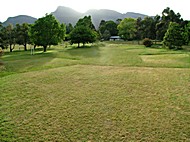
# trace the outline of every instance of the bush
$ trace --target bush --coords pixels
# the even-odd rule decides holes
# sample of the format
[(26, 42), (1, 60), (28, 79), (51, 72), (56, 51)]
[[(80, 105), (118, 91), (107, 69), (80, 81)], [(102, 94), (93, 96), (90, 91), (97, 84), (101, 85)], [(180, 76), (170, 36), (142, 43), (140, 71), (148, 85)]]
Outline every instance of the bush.
[(154, 43), (150, 40), (152, 39), (146, 38), (143, 40), (143, 45), (145, 45), (147, 47), (151, 47), (153, 44)]

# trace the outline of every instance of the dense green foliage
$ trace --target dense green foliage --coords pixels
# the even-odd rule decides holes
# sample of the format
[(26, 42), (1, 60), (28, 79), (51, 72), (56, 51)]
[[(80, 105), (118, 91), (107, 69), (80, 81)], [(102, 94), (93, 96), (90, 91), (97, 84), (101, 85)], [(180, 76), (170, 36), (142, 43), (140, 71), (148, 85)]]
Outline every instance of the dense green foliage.
[(86, 43), (92, 43), (96, 41), (97, 33), (96, 33), (94, 25), (93, 25), (91, 20), (91, 16), (86, 16), (83, 18), (79, 19), (79, 20), (76, 24), (74, 28), (71, 32), (70, 35), (71, 43), (74, 44), (72, 43), (77, 43), (78, 45), (78, 47), (80, 47), (80, 43), (83, 43), (84, 46)]
[(8, 25), (8, 26), (0, 28), (0, 45), (4, 50), (4, 48), (8, 48), (9, 45), (10, 52), (12, 52), (14, 48), (15, 44), (23, 45), (24, 47), (25, 52), (27, 49), (27, 44), (31, 42), (30, 41), (29, 33), (28, 33), (30, 28), (29, 24), (25, 23), (21, 24), (23, 25), (18, 24), (17, 23), (15, 27), (11, 24)]
[(169, 25), (169, 27), (165, 35), (163, 42), (163, 44), (171, 49), (181, 49), (182, 45), (186, 44), (185, 43), (185, 39), (187, 39), (188, 37), (185, 38), (185, 35), (183, 34), (183, 30), (178, 23), (172, 22)]
[(125, 40), (131, 40), (135, 38), (137, 29), (136, 28), (136, 20), (132, 18), (126, 18), (122, 20), (118, 26), (119, 33), (118, 33), (120, 37), (124, 39)]
[(146, 17), (140, 22), (140, 26), (139, 27), (141, 31), (141, 37), (142, 39), (147, 38), (152, 39), (156, 39), (156, 24), (159, 22), (160, 16), (155, 16), (154, 18), (150, 17)]
[(16, 43), (20, 45), (23, 45), (24, 47), (25, 52), (27, 49), (27, 44), (30, 43), (29, 32), (30, 27), (29, 24), (25, 23), (21, 24), (23, 25), (16, 24), (16, 30), (15, 28), (16, 32), (15, 35), (16, 33)]
[(170, 22), (175, 22), (181, 25), (181, 27), (184, 23), (183, 19), (182, 19), (180, 14), (178, 12), (177, 14), (172, 10), (168, 7), (167, 8), (163, 10), (161, 19), (157, 25), (156, 24), (157, 32), (157, 39), (162, 40), (163, 40), (164, 37), (167, 30), (169, 26)]
[(55, 18), (52, 14), (46, 14), (46, 16), (38, 19), (39, 20), (35, 21), (34, 25), (31, 26), (30, 34), (32, 43), (38, 46), (43, 46), (44, 50), (45, 53), (47, 49), (47, 46), (54, 45), (56, 45), (63, 40), (64, 40), (65, 36), (66, 29), (64, 24), (60, 24)]
[(109, 20), (111, 21), (107, 21), (103, 20), (100, 22), (99, 28), (98, 28), (101, 38), (101, 39), (108, 40), (111, 36), (115, 36), (118, 35), (118, 29), (117, 28), (118, 24), (117, 24), (113, 21)]
[[(148, 39), (159, 41), (161, 42), (166, 34), (167, 33), (168, 40), (166, 42), (166, 37), (164, 42), (166, 46), (171, 46), (168, 48), (175, 48), (176, 44), (172, 46), (173, 43), (169, 41), (172, 37), (172, 32), (167, 32), (169, 29), (169, 23), (174, 22), (178, 24), (181, 32), (178, 36), (181, 35), (181, 38), (183, 38), (183, 42), (177, 44), (181, 45), (188, 45), (190, 40), (190, 26), (189, 21), (184, 21), (179, 13), (176, 13), (168, 7), (164, 9), (161, 16), (157, 15), (153, 17), (146, 17), (143, 19), (140, 18), (134, 19), (131, 18), (119, 19), (115, 21), (108, 21), (102, 20), (99, 25), (97, 33), (95, 27), (92, 22), (91, 16), (86, 16), (83, 18), (79, 19), (75, 26), (71, 24), (65, 25), (58, 22), (53, 15), (47, 15), (39, 19), (31, 26), (26, 23), (21, 25), (17, 24), (14, 28), (11, 24), (5, 27), (0, 26), (0, 47), (5, 48), (9, 48), (11, 53), (12, 52), (16, 44), (23, 45), (26, 52), (27, 48), (27, 43), (34, 44), (34, 46), (43, 46), (46, 52), (47, 46), (56, 45), (60, 42), (65, 38), (66, 41), (70, 41), (70, 43), (77, 43), (79, 47), (81, 43), (85, 44), (88, 43), (92, 43), (98, 39), (105, 40), (109, 40), (111, 36), (116, 36), (118, 35), (125, 40), (138, 40), (139, 42), (145, 38), (150, 38)], [(171, 40), (176, 40), (174, 38)]]

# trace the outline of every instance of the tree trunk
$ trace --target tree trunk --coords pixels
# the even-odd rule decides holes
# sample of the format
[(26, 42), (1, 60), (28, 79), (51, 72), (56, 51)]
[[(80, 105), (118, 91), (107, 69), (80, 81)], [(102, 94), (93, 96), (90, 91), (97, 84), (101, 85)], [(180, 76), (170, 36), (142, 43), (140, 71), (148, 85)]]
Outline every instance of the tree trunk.
[(36, 45), (34, 45), (34, 51), (36, 49)]
[(80, 43), (78, 43), (78, 49), (80, 47)]
[(27, 44), (24, 44), (24, 50), (27, 51)]
[(10, 44), (10, 52), (12, 52), (12, 44)]
[(44, 48), (44, 52), (48, 51), (47, 50), (47, 46), (43, 46)]

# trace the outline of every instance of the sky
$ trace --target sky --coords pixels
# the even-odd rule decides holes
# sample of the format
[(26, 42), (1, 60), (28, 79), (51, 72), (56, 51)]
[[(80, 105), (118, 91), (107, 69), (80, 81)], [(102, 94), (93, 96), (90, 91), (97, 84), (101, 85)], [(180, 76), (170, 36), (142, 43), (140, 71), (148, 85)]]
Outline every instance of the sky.
[(79, 12), (85, 12), (90, 9), (108, 9), (115, 10), (122, 13), (133, 12), (144, 14), (151, 16), (155, 16), (157, 14), (161, 15), (161, 13), (166, 7), (170, 7), (175, 13), (179, 12), (184, 20), (190, 20), (190, 13), (189, 4), (188, 0), (1, 0), (0, 15), (0, 21), (2, 22), (6, 21), (8, 17), (13, 17), (19, 15), (28, 15), (37, 18), (43, 17), (46, 13), (50, 13), (55, 11), (58, 6), (64, 6), (69, 7)]

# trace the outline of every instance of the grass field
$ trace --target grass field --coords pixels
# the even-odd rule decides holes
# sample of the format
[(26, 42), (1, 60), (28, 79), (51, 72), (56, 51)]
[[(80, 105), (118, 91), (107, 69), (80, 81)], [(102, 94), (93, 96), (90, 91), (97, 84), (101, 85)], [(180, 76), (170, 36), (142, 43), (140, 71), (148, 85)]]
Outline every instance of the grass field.
[(16, 141), (20, 142), (39, 141), (82, 142), (136, 142), (140, 141), (153, 142), (159, 141), (162, 142), (175, 142), (182, 141), (186, 142), (190, 141), (190, 52), (151, 48), (145, 48), (141, 45), (106, 43), (101, 43), (83, 48), (74, 48), (70, 46), (66, 48), (59, 46), (50, 48), (47, 53), (42, 53), (41, 49), (36, 50), (34, 55), (30, 55), (30, 51), (25, 52), (18, 51), (11, 53), (6, 52), (2, 58), (4, 66), (0, 66), (0, 141)]

